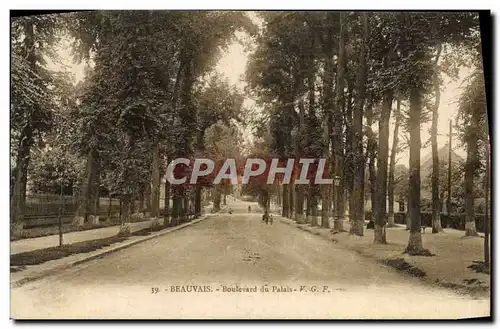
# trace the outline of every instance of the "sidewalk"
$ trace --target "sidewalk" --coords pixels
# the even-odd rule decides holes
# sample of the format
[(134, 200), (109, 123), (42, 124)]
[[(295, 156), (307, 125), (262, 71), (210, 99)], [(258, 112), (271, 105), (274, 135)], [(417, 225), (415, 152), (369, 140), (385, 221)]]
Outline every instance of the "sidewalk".
[[(200, 217), (189, 222), (178, 225), (179, 226), (169, 227), (157, 232), (152, 233), (146, 236), (130, 236), (125, 240), (91, 252), (74, 254), (69, 256), (53, 260), (40, 264), (27, 266), (21, 271), (10, 273), (10, 282), (11, 288), (19, 287), (25, 284), (48, 276), (53, 275), (77, 265), (102, 257), (106, 255), (129, 247), (145, 241), (153, 239), (171, 232), (179, 230), (197, 223), (211, 217), (218, 215), (220, 213), (205, 213)], [(117, 234), (117, 227), (112, 232), (113, 236)], [(134, 232), (140, 229), (136, 226)], [(90, 238), (95, 240), (95, 235)], [(151, 221), (146, 222), (151, 224)]]
[[(55, 234), (36, 238), (29, 238), (12, 241), (10, 243), (10, 255), (42, 249), (59, 246), (59, 235)], [(120, 225), (112, 225), (114, 226), (103, 227), (89, 230), (68, 232), (63, 234), (63, 243), (66, 245), (85, 241), (108, 238), (118, 234)], [(137, 222), (129, 222), (131, 233), (147, 228), (151, 227), (154, 220), (150, 219)], [(213, 204), (211, 203), (202, 207), (202, 218), (205, 214), (209, 214)]]
[[(475, 261), (482, 261), (484, 240), (480, 237), (464, 237), (464, 232), (453, 229), (444, 229), (443, 233), (433, 234), (428, 231), (422, 234), (423, 246), (436, 256), (431, 257), (411, 256), (403, 253), (408, 243), (409, 233), (402, 224), (392, 228), (387, 228), (387, 244), (373, 244), (373, 230), (364, 229), (364, 236), (351, 235), (347, 232), (332, 234), (329, 229), (324, 229), (317, 227), (312, 227), (308, 224), (298, 224), (292, 220), (279, 216), (281, 222), (298, 228), (329, 240), (338, 245), (364, 256), (386, 264), (387, 260), (396, 261), (405, 261), (412, 266), (425, 272), (424, 281), (453, 289), (462, 293), (467, 293), (483, 298), (489, 295), (490, 287), (490, 275), (483, 273), (478, 273), (468, 267)], [(346, 220), (343, 228), (349, 231), (349, 224)]]
[[(42, 237), (18, 240), (10, 242), (10, 255), (58, 246), (59, 244), (59, 235), (51, 235)], [(89, 240), (100, 239), (115, 236), (119, 230), (119, 225), (82, 231), (69, 232), (62, 235), (64, 244), (70, 244)], [(151, 226), (153, 220), (149, 220), (145, 221), (130, 223), (131, 233)]]

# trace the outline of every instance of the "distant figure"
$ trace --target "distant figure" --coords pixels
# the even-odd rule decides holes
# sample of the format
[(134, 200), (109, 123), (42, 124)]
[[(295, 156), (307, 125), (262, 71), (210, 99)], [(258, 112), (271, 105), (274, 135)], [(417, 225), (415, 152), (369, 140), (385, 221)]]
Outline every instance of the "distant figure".
[(270, 217), (268, 212), (267, 209), (266, 209), (262, 217), (263, 223), (264, 221), (267, 225), (269, 222), (269, 217)]
[(251, 206), (248, 206), (248, 213), (251, 213)]
[(370, 220), (367, 225), (367, 229), (374, 229), (374, 221), (372, 220)]

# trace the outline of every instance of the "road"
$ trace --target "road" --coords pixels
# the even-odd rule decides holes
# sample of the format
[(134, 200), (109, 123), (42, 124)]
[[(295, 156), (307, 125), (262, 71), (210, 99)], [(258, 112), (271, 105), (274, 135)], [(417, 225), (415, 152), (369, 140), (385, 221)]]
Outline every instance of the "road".
[[(261, 222), (259, 213), (247, 214), (248, 203), (231, 200), (232, 214), (221, 214), (184, 229), (176, 231), (72, 268), (50, 277), (11, 290), (11, 316), (16, 319), (28, 318), (59, 319), (145, 319), (222, 318), (236, 319), (283, 318), (305, 319), (310, 318), (333, 319), (369, 318), (447, 318), (489, 316), (489, 300), (474, 300), (447, 290), (423, 284), (418, 279), (400, 274), (391, 269), (337, 246), (333, 243), (275, 220), (272, 226)], [(229, 288), (256, 290), (244, 292), (225, 291)], [(265, 285), (270, 292), (261, 291)]]

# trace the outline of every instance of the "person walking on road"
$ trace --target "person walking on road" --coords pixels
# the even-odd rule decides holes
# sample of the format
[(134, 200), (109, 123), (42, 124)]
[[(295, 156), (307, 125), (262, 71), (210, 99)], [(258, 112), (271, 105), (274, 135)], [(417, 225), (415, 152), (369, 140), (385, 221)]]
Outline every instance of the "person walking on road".
[(270, 216), (270, 215), (267, 209), (266, 209), (262, 217), (262, 221), (266, 223), (267, 224), (272, 224), (273, 222), (272, 216)]

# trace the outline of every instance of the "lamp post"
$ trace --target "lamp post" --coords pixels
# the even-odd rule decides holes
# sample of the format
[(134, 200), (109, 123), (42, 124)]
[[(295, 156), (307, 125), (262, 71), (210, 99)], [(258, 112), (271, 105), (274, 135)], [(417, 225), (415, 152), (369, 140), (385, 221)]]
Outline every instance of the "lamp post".
[(59, 243), (60, 248), (63, 244), (63, 237), (62, 224), (63, 206), (64, 208), (63, 201), (63, 186), (64, 182), (63, 180), (62, 173), (59, 179), (58, 178), (60, 187), (59, 200), (58, 219), (58, 225)]

